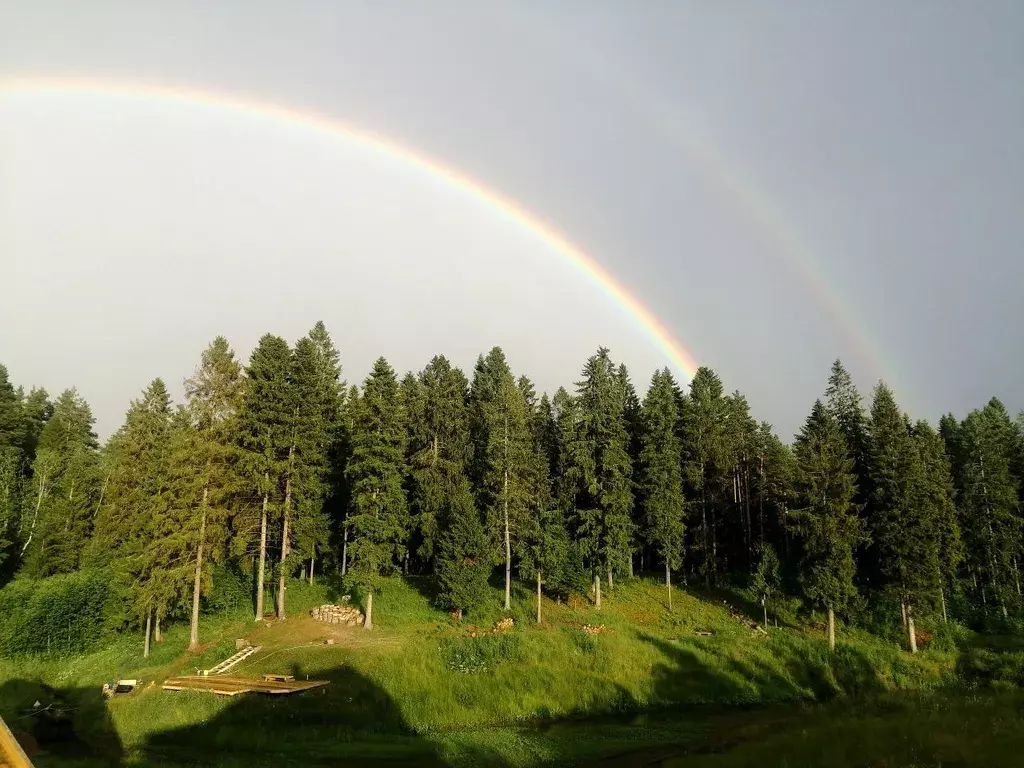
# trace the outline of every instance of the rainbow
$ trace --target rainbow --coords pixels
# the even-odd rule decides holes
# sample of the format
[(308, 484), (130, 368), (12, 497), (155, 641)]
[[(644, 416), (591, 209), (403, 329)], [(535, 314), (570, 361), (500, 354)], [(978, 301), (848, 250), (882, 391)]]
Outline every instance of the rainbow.
[(80, 95), (107, 96), (200, 106), (257, 119), (261, 119), (333, 136), (398, 161), (408, 167), (417, 170), (474, 199), (530, 233), (552, 250), (570, 262), (634, 319), (668, 359), (679, 374), (689, 381), (698, 369), (694, 357), (659, 319), (593, 258), (548, 223), (519, 204), (448, 165), (388, 138), (317, 113), (189, 87), (131, 83), (77, 78), (17, 77), (0, 80), (0, 98), (21, 95)]

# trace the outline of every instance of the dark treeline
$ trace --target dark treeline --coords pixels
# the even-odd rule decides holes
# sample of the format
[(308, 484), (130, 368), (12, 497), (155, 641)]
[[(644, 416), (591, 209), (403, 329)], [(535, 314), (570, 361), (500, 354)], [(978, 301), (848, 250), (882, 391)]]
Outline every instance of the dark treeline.
[(44, 390), (15, 388), (0, 365), (0, 570), (19, 582), (104, 567), (112, 570), (128, 595), (129, 619), (145, 626), (146, 645), (168, 617), (188, 618), (196, 646), (200, 605), (210, 597), (214, 573), (230, 573), (253, 585), (255, 617), (264, 617), (264, 602), (285, 618), (288, 579), (338, 573), (363, 592), (367, 626), (372, 626), (372, 600), (385, 576), (402, 573), (433, 576), (442, 606), (460, 616), (492, 598), (487, 584), (498, 577), (509, 609), (513, 579), (536, 589), (539, 622), (543, 596), (590, 595), (597, 607), (619, 580), (641, 572), (663, 574), (669, 610), (674, 582), (705, 588), (737, 583), (754, 586), (767, 610), (779, 592), (798, 593), (828, 616), (829, 639), (834, 643), (835, 617), (897, 611), (909, 646), (915, 650), (914, 617), (981, 625), (1024, 616), (1020, 579), (1024, 430), (996, 398), (961, 421), (945, 415), (938, 426), (911, 421), (882, 382), (867, 408), (839, 360), (792, 446), (753, 418), (742, 393), (726, 394), (718, 375), (702, 366), (686, 389), (666, 369), (654, 372), (641, 402), (627, 369), (602, 348), (586, 362), (576, 385), (539, 396), (528, 377), (513, 374), (500, 347), (478, 358), (470, 379), (441, 355), (402, 379), (382, 357), (360, 387), (345, 387), (335, 346), (320, 322), (294, 345), (268, 333), (243, 366), (222, 336), (212, 341), (185, 387), (185, 402), (175, 407), (162, 380), (156, 379), (130, 404), (123, 426), (101, 447), (88, 405), (73, 388), (52, 400)]

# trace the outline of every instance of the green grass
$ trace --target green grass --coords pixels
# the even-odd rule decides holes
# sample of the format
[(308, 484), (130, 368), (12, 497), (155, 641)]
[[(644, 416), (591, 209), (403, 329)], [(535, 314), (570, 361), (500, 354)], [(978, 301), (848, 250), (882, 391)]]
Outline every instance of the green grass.
[[(199, 655), (186, 654), (187, 626), (173, 623), (148, 660), (141, 659), (141, 636), (120, 638), (104, 650), (69, 659), (0, 659), (0, 714), (17, 727), (37, 729), (39, 718), (24, 717), (33, 702), (65, 702), (65, 741), (40, 739), (51, 754), (36, 758), (40, 765), (87, 765), (71, 755), (94, 754), (97, 766), (115, 760), (127, 765), (308, 765), (387, 760), (451, 765), (569, 763), (646, 749), (664, 749), (672, 756), (712, 738), (719, 711), (775, 706), (778, 712), (838, 698), (849, 701), (899, 692), (928, 692), (953, 680), (959, 655), (948, 646), (911, 655), (862, 631), (842, 630), (838, 650), (830, 655), (822, 631), (798, 625), (792, 615), (766, 635), (733, 618), (721, 598), (741, 606), (742, 595), (703, 596), (676, 591), (673, 614), (666, 611), (664, 588), (641, 578), (619, 584), (602, 609), (544, 602), (544, 624), (535, 625), (533, 595), (525, 586), (514, 594), (515, 629), (496, 636), (487, 632), (502, 615), (499, 590), (494, 590), (493, 609), (459, 624), (432, 606), (426, 579), (389, 580), (374, 598), (374, 630), (332, 628), (308, 618), (311, 605), (338, 600), (337, 585), (290, 583), (288, 620), (257, 625), (245, 614), (204, 617), (200, 638), (212, 644)], [(157, 683), (168, 676), (210, 666), (233, 653), (235, 638), (246, 637), (264, 649), (232, 674), (279, 672), (332, 681), (328, 687), (283, 699), (163, 692)], [(142, 691), (105, 703), (98, 694), (103, 681), (132, 676), (145, 681)], [(630, 714), (667, 708), (675, 710), (667, 716)], [(599, 635), (584, 633), (584, 624), (605, 626)], [(321, 642), (330, 635), (337, 637), (334, 646)]]

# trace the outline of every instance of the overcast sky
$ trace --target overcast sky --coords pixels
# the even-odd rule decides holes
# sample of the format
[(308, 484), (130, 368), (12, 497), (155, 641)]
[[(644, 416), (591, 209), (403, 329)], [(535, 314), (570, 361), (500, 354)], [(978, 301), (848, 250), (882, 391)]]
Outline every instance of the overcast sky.
[[(606, 268), (685, 345), (789, 439), (823, 389), (830, 362), (842, 356), (865, 394), (883, 376), (914, 417), (966, 412), (996, 393), (1015, 411), (1024, 406), (1024, 10), (1022, 2), (557, 2), (62, 2), (8, 0), (0, 4), (0, 78), (50, 76), (184, 86), (318, 113), (367, 129), (454, 167), (550, 222)], [(601, 343), (629, 365), (640, 391), (666, 359), (639, 324), (541, 240), (481, 203), (410, 167), (337, 138), (224, 110), (98, 95), (13, 94), (0, 89), (0, 357), (17, 383), (78, 388), (93, 406), (103, 436), (117, 428), (129, 400), (157, 375), (177, 393), (210, 338), (224, 333), (244, 358), (264, 331), (295, 339), (322, 318), (339, 346), (347, 380), (360, 381), (381, 353), (402, 373), (443, 351), (469, 372), (476, 354), (500, 343), (514, 368), (546, 389), (574, 382), (585, 359)]]

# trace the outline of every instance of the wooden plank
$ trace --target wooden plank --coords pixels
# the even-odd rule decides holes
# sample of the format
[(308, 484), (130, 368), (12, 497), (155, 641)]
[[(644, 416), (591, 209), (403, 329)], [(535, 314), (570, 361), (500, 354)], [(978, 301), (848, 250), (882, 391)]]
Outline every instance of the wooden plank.
[(291, 682), (295, 680), (294, 675), (276, 674), (264, 674), (262, 677), (264, 681)]
[(10, 766), (10, 768), (33, 768), (33, 765), (16, 739), (13, 734), (8, 728), (5, 722), (0, 717), (0, 765)]
[(212, 692), (222, 695), (233, 695), (250, 692), (278, 695), (286, 695), (327, 685), (329, 681), (300, 681), (260, 680), (249, 678), (226, 676), (183, 676), (167, 679), (163, 685), (164, 690), (196, 690)]

